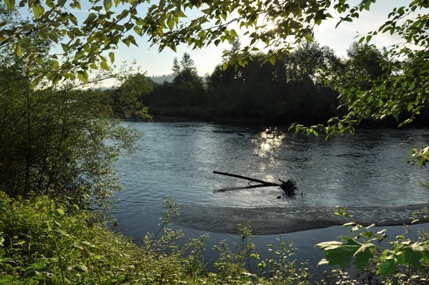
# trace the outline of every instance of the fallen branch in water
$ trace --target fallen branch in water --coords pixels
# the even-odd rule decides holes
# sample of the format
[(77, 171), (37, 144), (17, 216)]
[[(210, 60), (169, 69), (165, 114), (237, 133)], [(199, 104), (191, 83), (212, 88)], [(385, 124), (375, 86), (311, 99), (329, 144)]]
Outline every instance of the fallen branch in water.
[[(242, 187), (241, 189), (254, 188), (260, 187), (275, 186), (280, 186), (287, 196), (291, 196), (289, 197), (295, 196), (297, 187), (295, 182), (291, 180), (284, 181), (279, 179), (280, 182), (282, 182), (281, 184), (270, 182), (265, 181), (249, 177), (223, 172), (213, 171), (214, 174), (218, 174), (248, 180), (252, 182), (255, 182), (263, 184), (261, 185), (255, 185), (246, 187)], [(229, 191), (231, 190), (220, 189), (222, 190), (218, 190), (215, 192), (220, 192)], [(238, 190), (241, 188), (236, 188), (238, 189), (234, 189), (234, 190)]]

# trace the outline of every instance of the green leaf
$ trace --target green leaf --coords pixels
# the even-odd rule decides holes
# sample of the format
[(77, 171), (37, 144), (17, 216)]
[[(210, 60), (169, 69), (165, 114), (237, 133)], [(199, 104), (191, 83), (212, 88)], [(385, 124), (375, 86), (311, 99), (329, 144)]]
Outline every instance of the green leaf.
[(0, 284), (11, 284), (11, 281), (13, 281), (14, 277), (9, 275), (5, 275), (5, 276), (0, 277)]
[(115, 60), (115, 53), (114, 52), (110, 52), (109, 54), (110, 62), (113, 64)]
[(350, 264), (353, 258), (355, 253), (360, 249), (362, 245), (349, 237), (342, 237), (343, 241), (344, 240), (348, 242), (346, 243), (336, 241), (324, 242), (315, 245), (320, 248), (324, 251), (325, 255), (325, 259), (327, 260), (329, 265), (333, 266), (334, 265), (338, 265), (342, 268), (344, 268)]
[(107, 13), (111, 8), (112, 6), (112, 0), (104, 0), (104, 7)]
[(72, 23), (77, 26), (78, 26), (78, 21), (76, 16), (72, 15), (70, 15), (70, 18), (69, 18)]
[(356, 251), (355, 256), (355, 265), (358, 271), (361, 273), (366, 266), (371, 258), (373, 258), (373, 250), (375, 247), (375, 245), (369, 243), (365, 243)]
[(78, 76), (78, 79), (82, 81), (83, 82), (87, 83), (88, 81), (88, 75), (86, 71), (81, 71), (83, 70), (77, 72)]
[(14, 0), (4, 0), (4, 2), (8, 8), (10, 10), (14, 10), (15, 2)]
[(22, 57), (22, 48), (20, 44), (16, 44), (15, 47), (15, 53), (16, 53), (18, 57)]
[(43, 7), (38, 5), (34, 5), (32, 8), (33, 12), (35, 18), (38, 19), (43, 13), (44, 15), (44, 9)]
[(325, 258), (330, 266), (338, 265), (342, 268), (344, 268), (351, 263), (353, 256), (357, 249), (355, 246), (350, 247), (346, 245), (341, 242), (332, 241), (330, 242), (324, 242), (315, 245), (323, 250), (325, 254)]
[(233, 29), (232, 30), (231, 28), (230, 33), (233, 37), (238, 38), (238, 36), (237, 32)]
[(96, 19), (97, 15), (94, 13), (90, 13), (84, 22), (84, 24), (88, 24), (92, 22)]
[(46, 28), (42, 28), (37, 31), (40, 37), (45, 40), (48, 40), (49, 34)]
[(378, 270), (380, 274), (384, 277), (386, 277), (390, 274), (394, 273), (396, 268), (395, 263), (393, 256), (391, 256), (387, 258), (379, 265)]
[(64, 52), (68, 52), (69, 48), (70, 49), (69, 45), (62, 43), (61, 44), (62, 48)]
[(74, 269), (82, 273), (86, 273), (88, 272), (88, 268), (84, 265), (76, 265), (75, 264)]
[(24, 276), (27, 277), (33, 276), (37, 274), (37, 271), (43, 270), (46, 266), (46, 265), (45, 261), (41, 260), (39, 260), (33, 263), (29, 266), (24, 269)]
[(141, 36), (143, 34), (143, 30), (138, 26), (134, 26), (133, 30), (134, 30), (135, 33)]
[(309, 42), (313, 42), (313, 38), (311, 34), (306, 34), (305, 39)]
[(88, 248), (90, 249), (94, 249), (97, 247), (92, 244), (86, 241), (84, 241), (83, 240), (82, 245), (84, 245)]
[(106, 61), (101, 61), (100, 66), (101, 68), (107, 71), (111, 70), (110, 69)]
[(343, 224), (343, 227), (345, 227), (354, 226), (352, 227), (356, 226), (356, 223), (355, 222), (351, 222)]
[(63, 209), (59, 208), (55, 210), (56, 214), (60, 216), (66, 215), (65, 214), (65, 213)]
[[(75, 1), (73, 1), (70, 6), (73, 8), (80, 10), (81, 10), (81, 5), (79, 0)], [(65, 2), (62, 4), (61, 5), (65, 4), (66, 1), (65, 0), (61, 0), (61, 2)]]
[(53, 32), (52, 32), (48, 34), (49, 39), (56, 43), (58, 43), (58, 37), (57, 33)]
[(169, 17), (167, 20), (167, 25), (170, 30), (173, 30), (175, 22), (174, 21), (172, 18), (173, 17)]
[(187, 18), (186, 14), (181, 10), (176, 10), (176, 13), (175, 13), (177, 17), (182, 18)]

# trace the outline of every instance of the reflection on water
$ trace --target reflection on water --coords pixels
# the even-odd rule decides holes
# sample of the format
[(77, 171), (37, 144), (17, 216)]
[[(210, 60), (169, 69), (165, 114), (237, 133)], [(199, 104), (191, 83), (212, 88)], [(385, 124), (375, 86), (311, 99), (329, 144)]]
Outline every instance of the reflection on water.
[[(279, 128), (265, 128), (238, 126), (228, 126), (194, 122), (192, 123), (132, 123), (131, 126), (136, 128), (144, 134), (141, 143), (142, 150), (130, 157), (122, 157), (115, 166), (126, 190), (117, 196), (122, 200), (137, 201), (146, 205), (158, 205), (162, 203), (162, 198), (167, 195), (173, 195), (180, 204), (196, 204), (205, 206), (254, 208), (259, 207), (334, 207), (338, 205), (345, 206), (399, 206), (426, 202), (428, 197), (427, 189), (421, 185), (420, 181), (426, 181), (426, 170), (412, 166), (406, 163), (410, 147), (425, 145), (429, 139), (427, 130), (394, 130), (358, 131), (355, 136), (348, 135), (336, 137), (327, 142), (323, 137), (315, 137), (293, 134)], [(299, 196), (294, 200), (276, 199), (283, 191), (278, 187), (251, 188), (238, 191), (227, 191), (220, 193), (213, 190), (249, 186), (248, 181), (230, 177), (214, 175), (213, 171), (228, 172), (272, 182), (290, 179), (296, 180), (299, 193), (304, 192), (303, 197)]]
[(257, 143), (257, 147), (255, 149), (255, 154), (259, 156), (260, 157), (268, 157), (280, 147), (281, 147), (283, 139), (285, 138), (286, 134), (286, 133), (280, 131), (275, 127), (270, 127), (259, 133), (258, 134), (256, 139), (255, 140), (256, 145)]

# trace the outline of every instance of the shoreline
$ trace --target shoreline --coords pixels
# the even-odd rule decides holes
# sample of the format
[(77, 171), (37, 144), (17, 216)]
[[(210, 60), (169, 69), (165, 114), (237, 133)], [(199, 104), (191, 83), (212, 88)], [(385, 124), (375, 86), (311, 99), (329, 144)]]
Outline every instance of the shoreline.
[[(276, 126), (288, 128), (294, 123), (298, 123), (295, 120), (289, 121), (275, 119), (263, 118), (230, 117), (185, 116), (175, 115), (152, 115), (152, 120), (142, 119), (121, 119), (125, 121), (139, 122), (167, 122), (171, 123), (188, 122), (202, 122), (218, 124), (235, 125)], [(373, 124), (367, 123), (356, 126), (356, 129), (399, 129), (396, 124), (388, 123)], [(420, 122), (400, 127), (402, 129), (427, 129), (429, 126)], [(309, 125), (313, 125), (317, 122), (309, 122), (298, 120), (300, 124)]]
[[(209, 207), (194, 205), (179, 205), (180, 211), (180, 215), (173, 218), (173, 222), (183, 227), (215, 233), (226, 234), (239, 234), (238, 224), (249, 221), (254, 235), (268, 235), (290, 233), (296, 232), (342, 225), (345, 223), (353, 221), (364, 226), (368, 226), (374, 223), (377, 227), (384, 226), (395, 226), (407, 224), (411, 224), (412, 220), (412, 214), (424, 208), (429, 206), (429, 203), (416, 205), (387, 207), (347, 207), (347, 211), (354, 219), (350, 219), (343, 217), (334, 215), (337, 207), (305, 208), (298, 207), (282, 208), (255, 208)], [(424, 223), (428, 221), (420, 221), (417, 223)], [(422, 215), (416, 217), (422, 218)]]

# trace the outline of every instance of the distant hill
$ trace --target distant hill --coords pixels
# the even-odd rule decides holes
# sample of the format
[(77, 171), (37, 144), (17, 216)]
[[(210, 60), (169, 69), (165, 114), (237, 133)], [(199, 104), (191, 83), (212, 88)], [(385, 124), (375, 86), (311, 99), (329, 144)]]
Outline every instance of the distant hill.
[(159, 76), (150, 76), (148, 77), (157, 83), (161, 83), (160, 84), (164, 82), (164, 81), (171, 82), (172, 82), (175, 77), (173, 76), (175, 75), (163, 75)]

